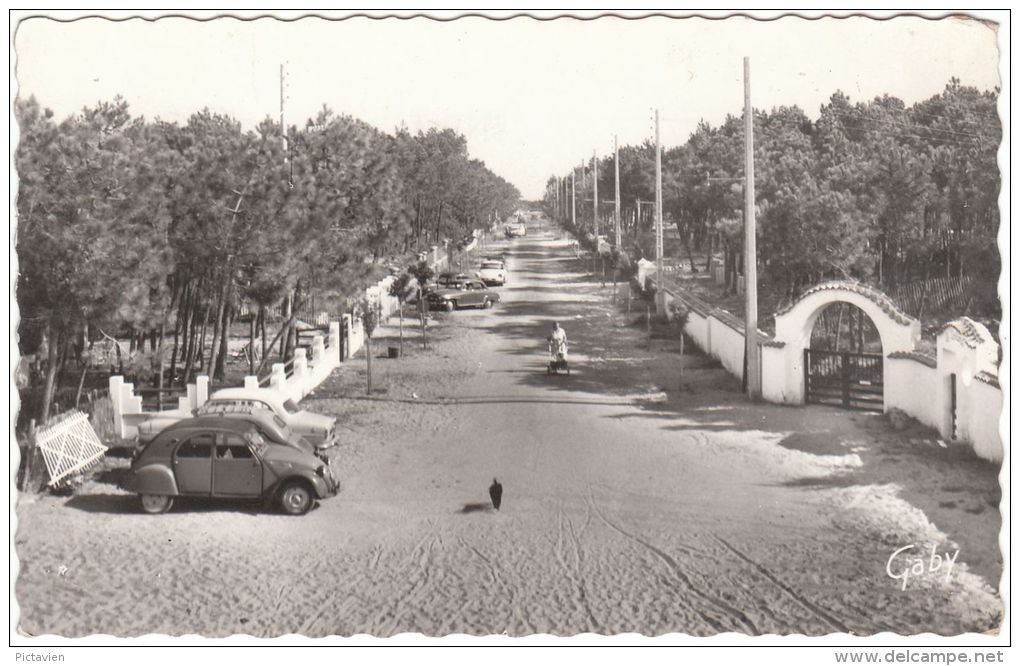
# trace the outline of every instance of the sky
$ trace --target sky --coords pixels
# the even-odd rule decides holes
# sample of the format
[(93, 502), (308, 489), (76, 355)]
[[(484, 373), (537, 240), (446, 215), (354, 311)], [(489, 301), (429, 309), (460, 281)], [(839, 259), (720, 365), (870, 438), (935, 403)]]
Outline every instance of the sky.
[(450, 127), (467, 136), (469, 152), (519, 188), (525, 198), (540, 198), (550, 175), (564, 175), (581, 160), (611, 152), (615, 134), (621, 145), (641, 143), (654, 136), (653, 109), (660, 109), (662, 142), (667, 146), (683, 144), (701, 119), (717, 125), (729, 114), (740, 115), (743, 103), (743, 57), (750, 57), (752, 101), (757, 109), (796, 104), (812, 118), (837, 89), (859, 102), (889, 93), (910, 104), (939, 94), (951, 77), (986, 91), (1000, 85), (995, 25), (972, 20), (899, 17), (886, 20), (787, 17), (766, 22), (749, 19), (658, 18), (539, 21), (525, 17), (498, 22), (479, 17), (448, 21), (353, 18), (339, 22), (310, 17), (296, 21), (219, 19), (203, 22), (182, 18), (112, 22), (98, 17), (63, 23), (45, 18), (24, 18), (14, 34), (19, 95), (33, 95), (60, 118), (120, 94), (136, 115), (181, 121), (202, 108), (232, 115), (249, 128), (268, 116), (279, 117), (281, 63), (286, 68), (285, 112), (288, 125), (302, 125), (324, 105), (362, 119), (383, 130)]

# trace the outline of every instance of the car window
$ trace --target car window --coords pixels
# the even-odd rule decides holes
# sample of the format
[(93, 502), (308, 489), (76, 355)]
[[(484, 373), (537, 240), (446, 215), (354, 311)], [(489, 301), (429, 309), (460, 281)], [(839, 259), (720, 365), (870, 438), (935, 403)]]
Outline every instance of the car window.
[(292, 400), (288, 399), (284, 401), (283, 406), (286, 411), (291, 414), (298, 414), (301, 410)]
[(250, 459), (254, 457), (253, 453), (248, 444), (245, 440), (238, 436), (233, 434), (229, 434), (221, 437), (220, 443), (216, 447), (216, 455), (217, 459)]
[(249, 431), (245, 437), (255, 452), (260, 455), (264, 452), (268, 445), (262, 435), (256, 431)]
[(182, 443), (178, 448), (176, 454), (177, 458), (207, 458), (211, 457), (213, 448), (214, 438), (212, 433), (201, 433), (191, 437)]

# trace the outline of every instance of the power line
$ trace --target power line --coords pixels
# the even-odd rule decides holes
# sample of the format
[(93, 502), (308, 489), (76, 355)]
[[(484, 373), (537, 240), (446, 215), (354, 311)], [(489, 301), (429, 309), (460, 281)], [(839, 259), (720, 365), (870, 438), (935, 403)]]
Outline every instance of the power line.
[(927, 142), (934, 141), (938, 141), (940, 144), (958, 146), (964, 148), (979, 148), (981, 144), (974, 140), (968, 139), (954, 139), (946, 137), (936, 136), (924, 136), (919, 134), (902, 131), (869, 127), (863, 130), (876, 135), (905, 139), (914, 139)]
[(834, 115), (864, 121), (900, 127), (917, 131), (935, 132), (978, 139), (991, 140), (991, 137), (981, 134), (954, 131), (909, 123), (903, 123), (890, 120), (884, 120), (858, 114), (832, 110), (829, 111)]

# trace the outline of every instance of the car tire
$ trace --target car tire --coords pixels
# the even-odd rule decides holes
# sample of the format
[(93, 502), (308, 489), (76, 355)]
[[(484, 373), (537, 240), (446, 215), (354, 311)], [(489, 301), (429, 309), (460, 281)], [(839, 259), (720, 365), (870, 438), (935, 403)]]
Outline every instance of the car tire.
[(165, 513), (173, 506), (174, 497), (169, 495), (147, 494), (142, 494), (139, 496), (143, 512), (154, 515)]
[(489, 299), (484, 300), (483, 308), (486, 309), (491, 309), (493, 306), (493, 301)]
[(457, 307), (456, 301), (447, 301), (445, 304), (445, 308), (447, 312), (451, 312), (455, 310)]
[(309, 511), (314, 501), (314, 496), (306, 483), (299, 481), (291, 481), (284, 484), (281, 489), (279, 495), (279, 504), (281, 509), (286, 513), (290, 515), (303, 515)]

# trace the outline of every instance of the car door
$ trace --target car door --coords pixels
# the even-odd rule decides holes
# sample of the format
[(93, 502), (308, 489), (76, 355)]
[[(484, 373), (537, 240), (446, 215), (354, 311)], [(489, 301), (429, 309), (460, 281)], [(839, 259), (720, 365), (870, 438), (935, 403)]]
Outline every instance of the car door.
[(479, 306), (483, 304), (484, 294), (484, 286), (479, 282), (469, 282), (468, 286), (470, 297), (469, 304), (473, 306)]
[(233, 433), (221, 433), (217, 437), (215, 458), (213, 464), (213, 492), (214, 496), (245, 497), (257, 497), (261, 494), (262, 484), (262, 463), (255, 455), (246, 440)]
[(202, 432), (191, 436), (180, 443), (175, 451), (173, 461), (174, 471), (178, 489), (181, 494), (207, 496), (211, 494), (212, 486), (212, 456), (214, 447), (215, 437), (212, 432)]

